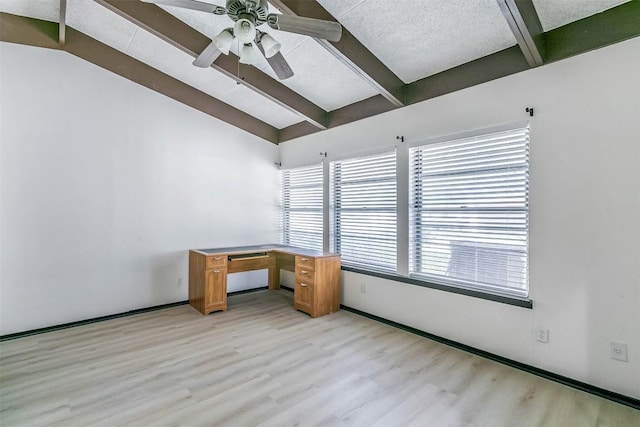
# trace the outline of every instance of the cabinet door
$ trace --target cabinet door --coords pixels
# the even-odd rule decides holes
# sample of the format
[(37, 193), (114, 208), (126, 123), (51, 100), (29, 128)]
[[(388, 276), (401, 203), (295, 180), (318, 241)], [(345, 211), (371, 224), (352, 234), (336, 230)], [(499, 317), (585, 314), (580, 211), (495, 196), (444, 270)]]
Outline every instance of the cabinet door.
[(226, 309), (227, 301), (226, 270), (220, 269), (206, 270), (205, 289), (205, 304), (207, 311), (211, 311), (211, 309)]
[(294, 290), (294, 308), (302, 310), (308, 313), (313, 316), (314, 314), (314, 289), (313, 285), (296, 280)]

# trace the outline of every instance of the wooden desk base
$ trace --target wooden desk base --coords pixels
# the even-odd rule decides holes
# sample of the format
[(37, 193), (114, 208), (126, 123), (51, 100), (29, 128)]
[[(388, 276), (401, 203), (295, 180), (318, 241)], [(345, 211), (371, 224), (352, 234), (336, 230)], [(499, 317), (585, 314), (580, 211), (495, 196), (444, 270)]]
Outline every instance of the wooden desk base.
[[(268, 269), (268, 281), (269, 289), (280, 289), (280, 269), (295, 272), (294, 299), (294, 309), (303, 311), (315, 318), (339, 310), (340, 298), (340, 255), (273, 245), (271, 246), (214, 249), (202, 250), (191, 250), (189, 254), (189, 300), (191, 305), (203, 314), (227, 309), (227, 274), (264, 269)], [(260, 247), (263, 251), (256, 251)]]

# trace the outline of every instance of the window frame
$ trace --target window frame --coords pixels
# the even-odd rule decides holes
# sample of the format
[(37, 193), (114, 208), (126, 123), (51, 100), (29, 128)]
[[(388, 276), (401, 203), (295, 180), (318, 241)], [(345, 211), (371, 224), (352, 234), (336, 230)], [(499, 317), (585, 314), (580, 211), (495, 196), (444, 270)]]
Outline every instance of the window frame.
[[(333, 160), (329, 164), (329, 189), (330, 219), (329, 223), (330, 249), (335, 252), (340, 253), (344, 260), (345, 255), (342, 250), (343, 240), (342, 233), (338, 232), (343, 221), (342, 199), (343, 191), (342, 168), (344, 163), (357, 163), (372, 159), (375, 163), (378, 159), (383, 162), (385, 157), (393, 156), (394, 175), (392, 179), (385, 177), (378, 178), (369, 176), (360, 181), (346, 181), (346, 185), (365, 185), (377, 182), (382, 182), (388, 184), (393, 180), (393, 195), (395, 202), (393, 208), (381, 206), (365, 206), (366, 197), (361, 199), (363, 207), (349, 207), (347, 212), (355, 213), (352, 218), (358, 217), (358, 213), (393, 213), (393, 232), (397, 233), (398, 215), (398, 172), (397, 168), (398, 156), (395, 148), (375, 152)], [(347, 266), (388, 273), (396, 273), (398, 269), (398, 261), (397, 257), (398, 249), (397, 235), (396, 234), (393, 262), (393, 267), (390, 263), (360, 262), (354, 258), (345, 260)], [(390, 231), (382, 227), (370, 236), (372, 240)], [(351, 221), (366, 220), (366, 214)]]
[[(524, 290), (520, 291), (513, 287), (502, 286), (488, 283), (474, 282), (460, 278), (454, 278), (419, 272), (421, 259), (421, 246), (423, 239), (414, 237), (416, 233), (422, 233), (426, 231), (420, 226), (421, 216), (415, 214), (416, 211), (423, 213), (422, 197), (422, 179), (418, 180), (414, 172), (410, 153), (409, 158), (410, 167), (409, 180), (414, 183), (408, 187), (409, 199), (413, 201), (409, 222), (409, 252), (408, 263), (414, 262), (414, 268), (409, 267), (408, 277), (435, 285), (439, 288), (444, 287), (454, 290), (470, 291), (476, 297), (478, 293), (516, 301), (519, 306), (521, 301), (525, 301), (525, 306), (531, 306), (529, 282), (529, 213), (530, 209), (529, 200), (530, 174), (530, 123), (519, 123), (504, 127), (488, 129), (461, 135), (454, 135), (414, 144), (409, 151), (417, 151), (422, 148), (437, 144), (443, 147), (450, 142), (454, 148), (457, 144), (470, 142), (474, 139), (479, 139), (492, 137), (490, 144), (495, 143), (506, 134), (511, 134), (514, 139), (518, 133), (525, 133), (523, 150), (525, 160), (523, 165), (512, 170), (511, 166), (501, 168), (498, 173), (506, 173), (521, 169), (523, 173), (524, 207), (501, 208), (500, 212), (520, 213), (524, 218), (525, 233), (524, 252)], [(468, 174), (475, 178), (475, 174), (481, 175), (488, 172), (479, 165), (477, 169), (468, 169), (462, 178), (469, 180)], [(468, 214), (477, 211), (464, 208), (450, 211)], [(512, 253), (504, 250), (496, 253), (506, 255)], [(471, 246), (476, 249), (480, 249), (482, 245)], [(443, 156), (451, 156), (451, 152), (446, 152)], [(508, 236), (517, 236), (516, 232)], [(418, 163), (422, 163), (418, 158)]]
[[(286, 246), (292, 246), (322, 251), (324, 247), (324, 222), (325, 210), (324, 201), (325, 195), (324, 186), (324, 167), (323, 163), (318, 163), (294, 168), (281, 169), (282, 209), (282, 217), (281, 221), (282, 227), (282, 243)], [(321, 195), (320, 202), (320, 207), (315, 207), (309, 208), (305, 207), (299, 208), (291, 208), (291, 186), (290, 181), (291, 177), (286, 175), (292, 172), (310, 171), (312, 173), (319, 173), (319, 187)], [(310, 213), (320, 213), (319, 224), (320, 228), (319, 241), (319, 246), (307, 246), (303, 244), (295, 244), (296, 239), (292, 245), (291, 232), (291, 213), (301, 213), (303, 212)], [(309, 186), (309, 188), (315, 188), (315, 186)], [(311, 171), (316, 168), (320, 170)]]

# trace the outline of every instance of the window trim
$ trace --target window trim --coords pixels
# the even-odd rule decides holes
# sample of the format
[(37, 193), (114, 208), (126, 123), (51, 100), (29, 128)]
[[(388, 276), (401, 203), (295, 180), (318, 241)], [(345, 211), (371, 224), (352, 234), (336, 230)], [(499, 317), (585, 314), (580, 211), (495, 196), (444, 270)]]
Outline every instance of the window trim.
[[(342, 237), (337, 231), (341, 209), (341, 196), (335, 195), (342, 193), (335, 190), (342, 185), (342, 179), (335, 177), (341, 175), (342, 162), (354, 161), (393, 155), (395, 172), (394, 182), (395, 188), (395, 206), (394, 208), (396, 225), (395, 229), (396, 233), (395, 247), (396, 255), (393, 268), (389, 268), (373, 265), (364, 265), (357, 262), (346, 261), (353, 267), (369, 269), (375, 271), (394, 273), (398, 271), (398, 250), (399, 246), (397, 238), (398, 218), (399, 205), (398, 204), (398, 159), (397, 146), (381, 150), (370, 151), (359, 155), (352, 155), (332, 160), (328, 162), (329, 174), (329, 204), (330, 208), (329, 213), (330, 217), (329, 226), (329, 249), (341, 254), (341, 245)], [(359, 211), (366, 212), (371, 210), (364, 208), (360, 208)]]
[(281, 242), (285, 245), (290, 245), (291, 233), (290, 234), (291, 227), (289, 223), (291, 212), (314, 212), (315, 209), (308, 210), (306, 209), (295, 209), (292, 211), (289, 205), (289, 217), (287, 216), (286, 187), (285, 183), (286, 181), (285, 174), (303, 169), (307, 169), (318, 168), (321, 174), (320, 181), (322, 196), (322, 202), (320, 210), (320, 225), (322, 229), (320, 235), (320, 248), (313, 248), (305, 246), (298, 246), (304, 248), (320, 250), (324, 250), (325, 246), (325, 224), (324, 222), (326, 213), (325, 206), (325, 172), (323, 162), (316, 163), (292, 168), (284, 168), (280, 170), (281, 188), (281, 206), (282, 204), (280, 224), (281, 222)]
[(436, 137), (427, 138), (410, 141), (405, 144), (409, 149), (426, 145), (476, 137), (489, 134), (508, 131), (529, 126), (530, 128), (530, 136), (532, 131), (531, 122), (526, 120), (524, 121), (518, 121), (489, 127), (477, 128), (472, 130), (441, 135)]
[[(530, 235), (530, 224), (529, 213), (531, 208), (528, 204), (527, 209), (527, 259), (526, 263), (527, 277), (526, 295), (522, 295), (512, 294), (498, 290), (493, 291), (488, 287), (485, 289), (471, 285), (467, 287), (464, 283), (455, 283), (459, 280), (454, 279), (446, 283), (438, 283), (436, 276), (432, 279), (428, 276), (423, 275), (417, 272), (412, 272), (410, 267), (406, 277), (421, 283), (429, 284), (429, 286), (438, 289), (447, 290), (450, 288), (452, 292), (461, 293), (456, 290), (462, 290), (467, 294), (477, 296), (481, 298), (485, 295), (495, 296), (499, 298), (504, 298), (517, 301), (529, 301), (531, 304), (530, 293), (531, 292), (529, 275), (530, 263), (529, 255)], [(532, 128), (529, 121), (518, 122), (491, 127), (450, 135), (416, 141), (408, 145), (407, 150), (410, 153), (413, 150), (430, 145), (457, 141), (481, 137), (488, 135), (514, 131), (527, 128), (528, 138), (528, 149), (530, 153)], [(409, 240), (407, 241), (409, 252), (407, 262), (410, 265), (412, 253), (411, 246), (411, 217), (408, 224), (409, 230)], [(529, 160), (527, 167), (528, 181), (530, 184), (531, 165)], [(410, 200), (412, 196), (411, 191), (411, 184), (406, 188)], [(411, 156), (409, 153), (408, 165), (411, 170)], [(408, 180), (412, 180), (411, 175)]]
[(529, 309), (533, 309), (533, 300), (529, 298), (521, 298), (493, 293), (485, 292), (449, 285), (445, 285), (419, 279), (414, 277), (404, 276), (397, 274), (388, 273), (342, 265), (340, 270), (355, 273), (394, 281), (422, 287), (448, 292), (506, 304)]

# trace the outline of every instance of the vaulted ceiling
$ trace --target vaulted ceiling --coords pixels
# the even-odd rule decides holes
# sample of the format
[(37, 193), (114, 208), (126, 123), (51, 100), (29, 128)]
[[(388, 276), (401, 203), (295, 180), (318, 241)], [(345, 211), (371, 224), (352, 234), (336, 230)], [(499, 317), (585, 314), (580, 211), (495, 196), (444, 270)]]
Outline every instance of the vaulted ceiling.
[[(270, 12), (338, 21), (343, 27), (342, 38), (336, 43), (272, 29), (264, 25), (265, 30), (282, 44), (281, 52), (295, 73), (293, 77), (280, 81), (264, 57), (254, 66), (239, 64), (237, 45), (230, 55), (219, 55), (210, 68), (199, 68), (192, 65), (193, 59), (208, 46), (214, 36), (233, 23), (228, 17), (171, 6), (160, 6), (135, 0), (0, 0), (0, 40), (64, 50), (272, 142), (277, 143), (358, 120), (634, 37), (640, 35), (640, 0), (270, 0)], [(224, 6), (224, 0), (199, 0)]]

